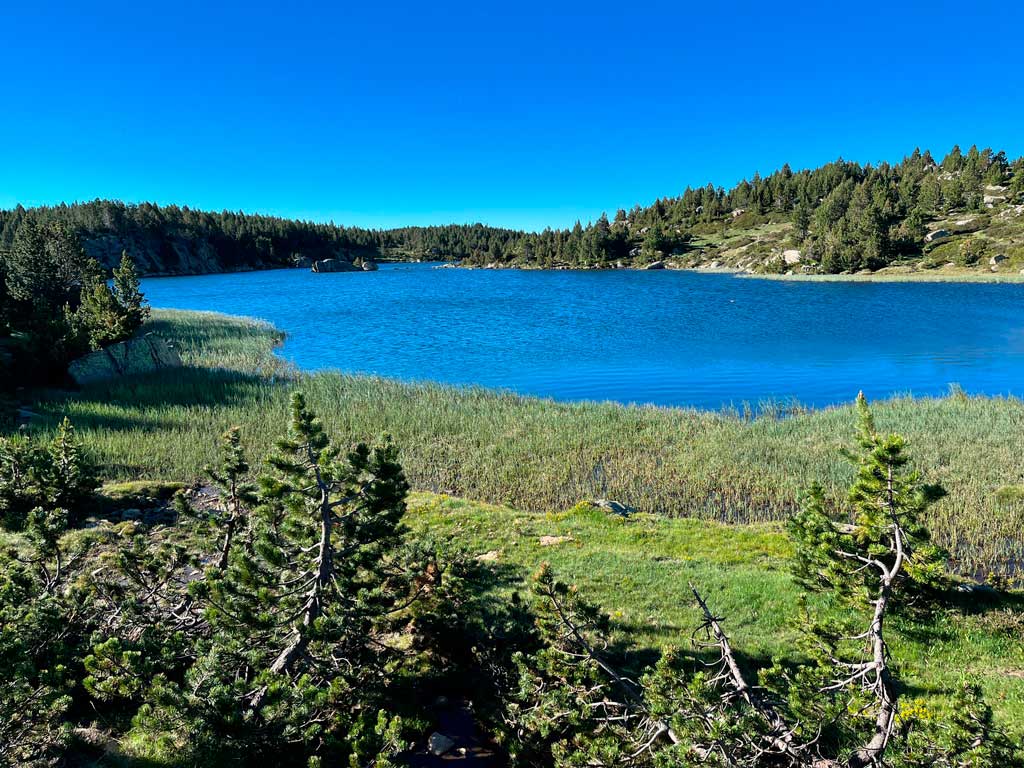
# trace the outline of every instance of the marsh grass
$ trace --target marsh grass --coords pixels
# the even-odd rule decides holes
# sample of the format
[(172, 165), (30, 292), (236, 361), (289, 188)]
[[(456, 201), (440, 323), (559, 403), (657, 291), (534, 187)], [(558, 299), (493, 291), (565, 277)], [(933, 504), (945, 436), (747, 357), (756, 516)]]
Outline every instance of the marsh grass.
[[(263, 322), (212, 314), (158, 311), (146, 329), (173, 339), (189, 367), (92, 386), (74, 393), (49, 393), (32, 407), (43, 416), (32, 425), (46, 431), (68, 414), (111, 480), (194, 480), (215, 457), (218, 436), (229, 426), (239, 425), (257, 467), (285, 424), (289, 392), (300, 387), (333, 436), (343, 442), (375, 440), (388, 433), (398, 444), (407, 473), (415, 489), (510, 505), (533, 513), (563, 510), (586, 498), (609, 497), (657, 515), (735, 522), (778, 521), (790, 515), (802, 487), (816, 479), (838, 498), (853, 474), (839, 451), (850, 444), (855, 417), (850, 407), (811, 411), (790, 408), (760, 416), (602, 403), (563, 403), (474, 388), (460, 388), (330, 373), (300, 374), (271, 353), (282, 334)], [(1024, 554), (1024, 498), (998, 490), (1019, 482), (1024, 471), (1024, 403), (1016, 399), (966, 397), (962, 393), (944, 398), (899, 398), (873, 404), (879, 429), (902, 432), (910, 442), (910, 453), (928, 481), (942, 483), (950, 494), (934, 507), (930, 523), (939, 540), (953, 551), (958, 569), (982, 577), (990, 571), (1013, 575)]]

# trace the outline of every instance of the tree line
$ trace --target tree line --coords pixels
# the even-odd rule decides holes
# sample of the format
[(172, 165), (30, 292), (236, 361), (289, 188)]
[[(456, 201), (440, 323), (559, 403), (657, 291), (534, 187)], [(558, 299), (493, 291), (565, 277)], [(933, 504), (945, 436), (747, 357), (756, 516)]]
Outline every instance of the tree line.
[[(950, 692), (955, 705), (946, 716), (907, 705), (889, 627), (894, 620), (911, 627), (934, 619), (950, 587), (945, 571), (946, 555), (930, 541), (921, 514), (942, 492), (908, 469), (904, 439), (878, 433), (863, 397), (851, 457), (857, 472), (845, 504), (830, 505), (816, 486), (807, 489), (800, 510), (789, 522), (793, 575), (808, 593), (824, 592), (844, 611), (827, 621), (808, 605), (796, 653), (759, 668), (743, 662), (712, 602), (690, 585), (701, 619), (691, 639), (640, 670), (625, 670), (623, 649), (611, 645), (609, 617), (544, 565), (535, 573), (526, 596), (504, 592), (495, 571), (445, 542), (411, 536), (403, 523), (408, 487), (393, 444), (343, 449), (332, 440), (298, 392), (292, 398), (289, 422), (261, 477), (253, 478), (238, 429), (224, 434), (219, 464), (205, 471), (217, 497), (207, 506), (181, 493), (174, 500), (177, 523), (105, 522), (95, 506), (95, 470), (67, 421), (49, 443), (25, 436), (0, 440), (0, 502), (3, 524), (25, 538), (0, 554), (0, 765), (53, 766), (102, 751), (116, 762), (121, 743), (173, 765), (396, 766), (410, 763), (412, 750), (432, 730), (438, 701), (465, 699), (513, 766), (705, 767), (1010, 768), (1024, 765), (1021, 750), (1000, 729), (978, 686), (969, 681)], [(82, 528), (88, 513), (101, 518)]]
[(692, 254), (695, 238), (731, 227), (750, 227), (773, 221), (793, 224), (792, 244), (827, 273), (880, 268), (922, 252), (927, 222), (953, 211), (984, 211), (987, 186), (1008, 202), (1024, 203), (1024, 157), (1010, 161), (1005, 152), (971, 147), (966, 153), (956, 146), (939, 161), (928, 151), (916, 150), (897, 164), (864, 165), (839, 159), (815, 169), (794, 171), (788, 165), (764, 177), (756, 173), (728, 190), (711, 184), (685, 189), (680, 196), (660, 198), (650, 205), (603, 215), (585, 225), (531, 232), (473, 224), (399, 228), (376, 230), (226, 211), (218, 213), (147, 203), (133, 205), (107, 200), (0, 212), (0, 250), (11, 247), (20, 228), (27, 220), (64, 225), (79, 238), (87, 253), (112, 268), (122, 250), (130, 251), (143, 273), (172, 272), (184, 273), (289, 266), (300, 258), (381, 258), (458, 260), (473, 265), (598, 268), (644, 264), (657, 259)]

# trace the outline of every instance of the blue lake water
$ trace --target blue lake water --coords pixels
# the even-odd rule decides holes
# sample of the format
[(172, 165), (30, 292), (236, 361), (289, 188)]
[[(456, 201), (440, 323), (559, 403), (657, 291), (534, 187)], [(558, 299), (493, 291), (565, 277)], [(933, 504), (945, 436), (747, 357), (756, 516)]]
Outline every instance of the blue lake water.
[(441, 269), (420, 265), (385, 265), (375, 273), (314, 274), (302, 269), (143, 280), (143, 290), (154, 307), (206, 310), (264, 318), (288, 334), (279, 354), (306, 370), (334, 369), (406, 379), (481, 385), (566, 400), (602, 400), (709, 408), (795, 399), (817, 407), (850, 400), (862, 389), (871, 399), (895, 394), (936, 395), (957, 383), (970, 393), (1024, 395), (1024, 284), (832, 283), (783, 282), (737, 278), (730, 275), (672, 271), (500, 271)]

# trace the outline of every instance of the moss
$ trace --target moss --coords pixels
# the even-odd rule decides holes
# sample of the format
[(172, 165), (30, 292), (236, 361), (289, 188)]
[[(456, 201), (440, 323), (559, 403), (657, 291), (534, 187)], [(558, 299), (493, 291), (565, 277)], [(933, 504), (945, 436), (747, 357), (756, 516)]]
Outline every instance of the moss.
[(122, 507), (157, 502), (167, 502), (177, 493), (185, 489), (185, 485), (179, 482), (152, 480), (140, 480), (134, 481), (107, 483), (103, 485), (99, 491), (101, 500), (112, 506)]

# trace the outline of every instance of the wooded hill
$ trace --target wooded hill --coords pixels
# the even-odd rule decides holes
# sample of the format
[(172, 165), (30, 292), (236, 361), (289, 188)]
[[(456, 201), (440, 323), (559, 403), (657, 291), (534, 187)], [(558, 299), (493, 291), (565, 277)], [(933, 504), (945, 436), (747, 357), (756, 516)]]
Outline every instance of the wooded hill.
[(686, 189), (680, 196), (660, 198), (650, 206), (619, 209), (611, 220), (604, 213), (594, 223), (534, 233), (470, 224), (374, 230), (232, 212), (211, 213), (185, 207), (100, 201), (0, 212), (0, 249), (9, 248), (26, 219), (65, 224), (77, 234), (87, 254), (111, 269), (126, 249), (143, 274), (189, 274), (290, 266), (300, 258), (455, 259), (474, 266), (494, 266), (602, 268), (645, 265), (665, 259), (669, 266), (727, 266), (754, 272), (840, 273), (882, 269), (899, 263), (927, 269), (951, 263), (964, 267), (987, 266), (988, 258), (1004, 256), (1008, 265), (1024, 260), (1024, 157), (1011, 162), (1004, 152), (972, 147), (965, 153), (956, 147), (939, 162), (929, 152), (916, 150), (898, 164), (861, 165), (841, 159), (812, 170), (793, 171), (788, 165), (766, 177), (756, 174), (729, 190), (711, 185)]

